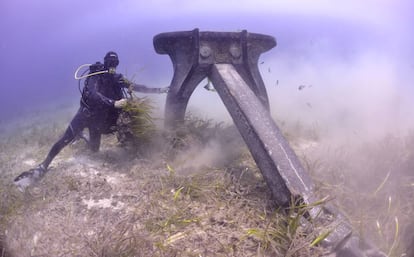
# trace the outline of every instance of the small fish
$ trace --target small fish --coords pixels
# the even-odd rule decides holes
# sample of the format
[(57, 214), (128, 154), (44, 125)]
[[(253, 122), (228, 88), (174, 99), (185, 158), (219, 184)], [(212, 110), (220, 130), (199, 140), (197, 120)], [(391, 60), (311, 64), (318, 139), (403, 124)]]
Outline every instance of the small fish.
[(263, 61), (259, 64), (264, 64), (264, 61)]
[(216, 91), (210, 80), (208, 78), (208, 81), (206, 85), (205, 84), (204, 89), (208, 90), (209, 91), (216, 92)]
[(299, 86), (298, 89), (298, 90), (302, 90), (307, 87), (310, 88), (314, 86), (312, 84), (308, 85), (303, 85), (303, 84)]

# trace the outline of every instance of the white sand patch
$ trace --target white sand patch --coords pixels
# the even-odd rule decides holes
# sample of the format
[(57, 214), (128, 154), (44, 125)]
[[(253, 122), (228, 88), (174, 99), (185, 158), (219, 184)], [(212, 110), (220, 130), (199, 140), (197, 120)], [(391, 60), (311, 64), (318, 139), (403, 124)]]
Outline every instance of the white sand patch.
[(114, 176), (109, 175), (105, 177), (106, 181), (111, 184), (116, 185), (120, 183), (120, 179), (125, 177), (125, 174), (119, 174), (119, 176)]
[(41, 237), (41, 232), (36, 232), (34, 236), (33, 237), (33, 245), (36, 246), (38, 242), (40, 237)]
[(77, 174), (82, 177), (85, 178), (89, 177), (90, 178), (94, 178), (95, 176), (99, 176), (100, 174), (100, 173), (97, 169), (91, 168), (87, 168), (89, 169), (80, 170), (75, 172), (75, 174)]
[(122, 179), (125, 178), (125, 174), (119, 174), (105, 175), (102, 173), (106, 173), (93, 168), (89, 168), (87, 169), (82, 169), (76, 170), (74, 174), (75, 174), (83, 178), (88, 178), (93, 179), (97, 177), (103, 178), (106, 182), (112, 185), (117, 185), (121, 183), (122, 183)]
[(23, 163), (29, 166), (33, 166), (36, 165), (36, 161), (33, 159), (27, 159), (23, 161)]
[(123, 208), (125, 204), (122, 202), (118, 201), (114, 201), (112, 195), (110, 198), (106, 198), (97, 200), (89, 199), (83, 199), (82, 201), (87, 207), (87, 209), (98, 208), (111, 208), (115, 210), (123, 209)]

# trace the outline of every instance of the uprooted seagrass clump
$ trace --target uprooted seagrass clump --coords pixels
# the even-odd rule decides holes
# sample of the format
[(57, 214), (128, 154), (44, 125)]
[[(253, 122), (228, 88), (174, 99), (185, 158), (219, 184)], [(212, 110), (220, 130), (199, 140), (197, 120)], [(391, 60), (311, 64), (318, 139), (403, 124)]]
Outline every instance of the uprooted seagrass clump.
[(128, 100), (127, 105), (123, 108), (121, 113), (117, 121), (117, 136), (120, 143), (126, 145), (136, 148), (140, 146), (147, 145), (153, 136), (156, 131), (156, 127), (153, 121), (152, 112), (154, 108), (151, 102), (148, 98), (139, 98), (135, 97), (135, 98)]

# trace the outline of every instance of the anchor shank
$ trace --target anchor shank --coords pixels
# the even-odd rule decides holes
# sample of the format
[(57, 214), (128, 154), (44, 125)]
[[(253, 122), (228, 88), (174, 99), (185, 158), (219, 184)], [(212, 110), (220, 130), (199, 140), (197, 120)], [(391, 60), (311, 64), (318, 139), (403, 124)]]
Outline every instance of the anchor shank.
[(242, 136), (260, 169), (271, 191), (273, 197), (280, 206), (288, 206), (292, 195), (302, 196), (303, 198), (308, 199), (313, 188), (311, 180), (302, 167), (299, 161), (266, 109), (236, 70), (232, 64), (215, 64), (213, 66), (210, 78), (233, 119)]

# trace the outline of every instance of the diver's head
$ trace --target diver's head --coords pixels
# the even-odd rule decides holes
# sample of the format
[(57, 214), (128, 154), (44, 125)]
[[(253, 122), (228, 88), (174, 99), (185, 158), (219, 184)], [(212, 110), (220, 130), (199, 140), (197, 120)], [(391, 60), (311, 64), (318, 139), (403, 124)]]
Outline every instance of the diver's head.
[(117, 53), (113, 52), (114, 51), (110, 51), (105, 55), (104, 60), (104, 65), (107, 70), (108, 68), (109, 73), (115, 73), (117, 67), (119, 63), (119, 61)]

